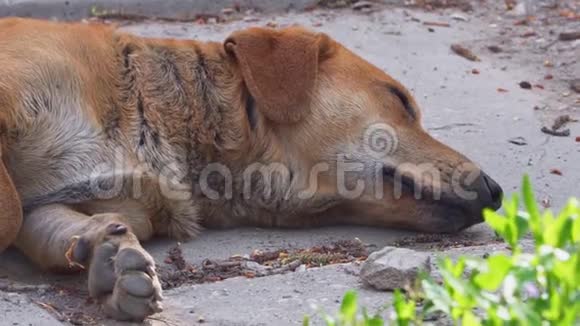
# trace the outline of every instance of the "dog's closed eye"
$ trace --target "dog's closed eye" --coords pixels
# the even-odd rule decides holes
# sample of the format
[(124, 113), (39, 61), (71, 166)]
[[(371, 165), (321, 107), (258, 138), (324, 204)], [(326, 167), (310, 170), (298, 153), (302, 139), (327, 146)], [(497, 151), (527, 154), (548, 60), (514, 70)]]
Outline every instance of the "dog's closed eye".
[(404, 92), (397, 88), (392, 86), (389, 86), (389, 91), (399, 99), (404, 107), (406, 111), (410, 116), (412, 119), (416, 119), (417, 115), (415, 111), (412, 107), (412, 106), (408, 97)]

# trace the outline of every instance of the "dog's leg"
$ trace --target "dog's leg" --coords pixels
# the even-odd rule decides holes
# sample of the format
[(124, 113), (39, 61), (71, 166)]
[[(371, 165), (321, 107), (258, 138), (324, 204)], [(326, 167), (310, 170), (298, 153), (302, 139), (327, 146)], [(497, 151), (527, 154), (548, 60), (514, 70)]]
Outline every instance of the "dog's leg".
[(23, 215), (19, 196), (4, 164), (2, 156), (2, 145), (0, 140), (0, 252), (13, 243), (21, 226)]
[[(161, 311), (161, 287), (155, 269), (154, 259), (139, 245), (139, 239), (149, 238), (152, 234), (150, 229), (148, 233), (145, 228), (133, 228), (131, 224), (135, 219), (112, 213), (98, 214), (90, 216), (80, 213), (65, 205), (56, 204), (38, 208), (26, 214), (21, 231), (15, 245), (43, 268), (52, 270), (73, 271), (88, 267), (88, 285), (90, 295), (102, 303), (106, 313), (115, 319), (139, 321), (156, 312)], [(138, 234), (134, 233), (133, 229), (139, 229)]]

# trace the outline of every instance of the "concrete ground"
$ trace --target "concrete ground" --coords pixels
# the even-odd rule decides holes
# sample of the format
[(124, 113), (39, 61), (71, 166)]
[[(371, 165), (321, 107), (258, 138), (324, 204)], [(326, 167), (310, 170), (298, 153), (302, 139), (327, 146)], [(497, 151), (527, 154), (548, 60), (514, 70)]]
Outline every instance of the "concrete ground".
[[(513, 24), (520, 18), (505, 13), (499, 8), (478, 9), (472, 13), (459, 12), (467, 21), (451, 19), (452, 9), (429, 12), (405, 8), (381, 7), (364, 14), (350, 10), (320, 10), (271, 16), (260, 16), (224, 24), (124, 22), (122, 29), (145, 36), (222, 40), (232, 31), (249, 26), (300, 24), (327, 33), (390, 74), (411, 89), (422, 108), (425, 126), (435, 137), (459, 150), (477, 162), (510, 193), (517, 191), (524, 172), (531, 176), (539, 199), (545, 206), (560, 207), (570, 195), (579, 196), (580, 170), (577, 165), (580, 160), (580, 123), (570, 123), (571, 137), (555, 137), (540, 132), (541, 126), (550, 126), (556, 117), (564, 113), (579, 118), (580, 95), (569, 88), (569, 80), (580, 77), (580, 41), (551, 43), (563, 29), (580, 30), (579, 21), (562, 23), (557, 17), (520, 26)], [(281, 275), (250, 279), (234, 278), (219, 282), (188, 286), (166, 291), (165, 312), (145, 323), (153, 325), (190, 325), (203, 322), (212, 325), (294, 325), (319, 308), (332, 312), (338, 307), (341, 295), (349, 288), (359, 289), (362, 302), (372, 310), (389, 301), (390, 294), (375, 292), (362, 286), (356, 274), (356, 265), (329, 266)], [(182, 245), (184, 259), (193, 264), (199, 264), (205, 259), (223, 259), (238, 254), (248, 254), (257, 249), (305, 248), (338, 240), (358, 238), (372, 250), (413, 235), (407, 232), (356, 227), (335, 227), (310, 230), (268, 230), (252, 228), (223, 231), (205, 231), (199, 239)], [(42, 304), (23, 307), (5, 298), (11, 294), (0, 292), (0, 312), (8, 311), (9, 320), (16, 325), (45, 325), (58, 324), (57, 318), (65, 319), (57, 306), (46, 306), (52, 297), (44, 294), (43, 284), (69, 283), (71, 287), (82, 288), (83, 278), (47, 275), (38, 272), (16, 251), (0, 255), (0, 291), (16, 292), (24, 302), (27, 296)], [(446, 250), (445, 252), (478, 253), (505, 249), (504, 245), (495, 243), (492, 232), (480, 224), (455, 237), (463, 248)], [(176, 244), (168, 240), (158, 240), (146, 245), (159, 264), (163, 266), (167, 251)], [(469, 61), (451, 52), (450, 47), (455, 42), (470, 48), (482, 59), (478, 62)], [(77, 300), (69, 305), (81, 310), (92, 304)], [(448, 22), (450, 27), (426, 26), (423, 22)], [(520, 81), (529, 81), (534, 87), (530, 90), (519, 88)], [(517, 137), (522, 137), (526, 145), (516, 145), (508, 141)], [(501, 54), (487, 50), (490, 45), (500, 46)], [(19, 288), (1, 283), (40, 286)], [(118, 323), (100, 320), (100, 324), (113, 325)], [(19, 319), (9, 319), (15, 314), (25, 314)], [(536, 35), (526, 36), (532, 30)]]

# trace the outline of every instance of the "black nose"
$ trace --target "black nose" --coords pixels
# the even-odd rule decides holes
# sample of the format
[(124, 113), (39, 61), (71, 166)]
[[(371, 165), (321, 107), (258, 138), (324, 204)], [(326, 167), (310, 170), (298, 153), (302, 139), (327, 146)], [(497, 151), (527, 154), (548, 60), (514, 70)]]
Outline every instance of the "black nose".
[(491, 201), (487, 207), (494, 209), (498, 209), (501, 207), (503, 196), (503, 191), (500, 185), (496, 182), (490, 177), (486, 174), (483, 174), (483, 181), (487, 187), (487, 188), (489, 192)]
[(500, 185), (489, 176), (483, 172), (479, 172), (481, 173), (477, 179), (469, 186), (466, 188), (475, 193), (476, 197), (472, 199), (463, 202), (465, 208), (467, 208), (469, 216), (465, 219), (462, 228), (466, 228), (473, 225), (484, 221), (483, 212), (484, 208), (489, 208), (496, 210), (500, 208), (502, 204), (503, 195), (503, 191)]

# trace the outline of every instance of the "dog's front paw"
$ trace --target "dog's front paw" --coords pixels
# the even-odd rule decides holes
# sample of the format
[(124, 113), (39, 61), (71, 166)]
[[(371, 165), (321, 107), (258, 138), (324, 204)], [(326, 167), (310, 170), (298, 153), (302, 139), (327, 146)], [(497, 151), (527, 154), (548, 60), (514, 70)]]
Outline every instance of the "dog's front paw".
[(152, 314), (162, 311), (162, 292), (160, 283), (156, 273), (154, 260), (140, 245), (132, 233), (112, 234), (104, 238), (102, 243), (94, 248), (89, 270), (89, 294), (102, 303), (106, 314), (114, 319), (128, 321), (141, 321)]

